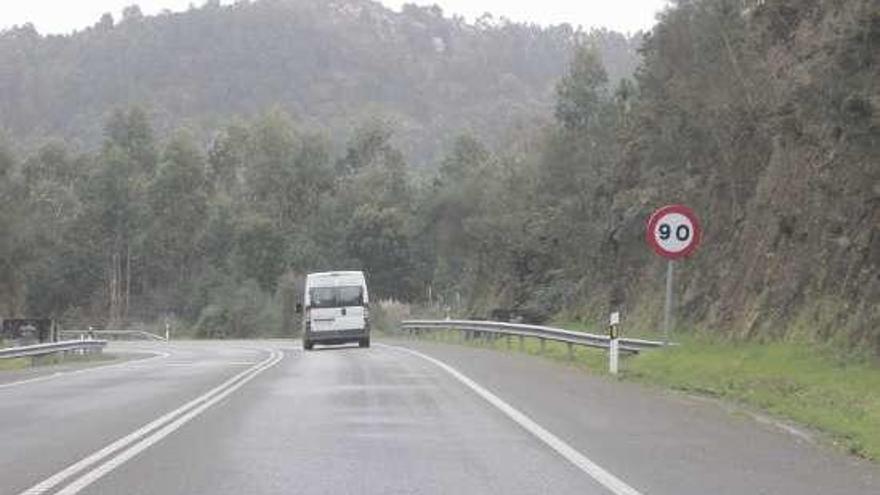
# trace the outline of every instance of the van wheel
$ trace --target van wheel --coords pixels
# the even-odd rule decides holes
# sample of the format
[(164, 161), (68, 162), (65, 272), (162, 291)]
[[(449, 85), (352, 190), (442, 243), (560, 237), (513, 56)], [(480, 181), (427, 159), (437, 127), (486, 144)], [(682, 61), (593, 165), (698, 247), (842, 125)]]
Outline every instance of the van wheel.
[(303, 342), (303, 348), (308, 351), (312, 350), (314, 345), (311, 341), (307, 341), (307, 340)]
[(369, 348), (370, 346), (370, 339), (368, 338), (364, 338), (366, 339), (361, 339), (359, 342), (359, 347), (362, 348)]

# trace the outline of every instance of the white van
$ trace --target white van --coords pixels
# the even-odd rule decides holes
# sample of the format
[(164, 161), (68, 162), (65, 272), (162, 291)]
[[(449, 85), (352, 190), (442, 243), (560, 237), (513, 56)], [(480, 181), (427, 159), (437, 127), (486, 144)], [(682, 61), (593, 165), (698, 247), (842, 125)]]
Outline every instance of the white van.
[(370, 330), (368, 306), (369, 300), (364, 274), (360, 271), (340, 271), (334, 272), (311, 273), (307, 275), (304, 289), (303, 345), (306, 350), (311, 350), (314, 344), (339, 344), (357, 341), (360, 347), (370, 347)]

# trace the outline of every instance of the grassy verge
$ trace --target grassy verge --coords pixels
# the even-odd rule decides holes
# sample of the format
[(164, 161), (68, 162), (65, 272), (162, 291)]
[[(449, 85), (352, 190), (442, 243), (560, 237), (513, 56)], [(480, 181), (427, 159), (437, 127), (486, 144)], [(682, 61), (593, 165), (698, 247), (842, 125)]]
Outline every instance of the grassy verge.
[(732, 343), (685, 337), (679, 347), (648, 353), (627, 362), (624, 378), (746, 404), (780, 417), (787, 418), (825, 433), (851, 453), (874, 460), (880, 460), (880, 367), (868, 360), (844, 360), (830, 351), (805, 344), (785, 343)]
[(0, 371), (14, 370), (26, 368), (30, 366), (30, 358), (13, 358), (11, 359), (0, 359)]
[[(836, 443), (855, 455), (874, 460), (880, 460), (880, 366), (868, 359), (844, 358), (826, 349), (804, 344), (788, 343), (738, 343), (679, 335), (674, 339), (680, 346), (645, 353), (639, 356), (624, 358), (621, 366), (623, 379), (714, 397), (760, 409), (774, 416), (791, 420), (826, 434)], [(607, 357), (604, 351), (574, 346), (571, 357), (566, 344), (547, 342), (543, 354), (538, 339), (524, 339), (522, 348), (517, 337), (507, 338), (465, 340), (459, 332), (435, 332), (423, 338), (500, 350), (538, 355), (595, 373), (605, 374), (607, 370)], [(566, 327), (578, 330), (573, 324)]]
[(118, 357), (104, 353), (92, 353), (81, 355), (71, 353), (66, 355), (60, 354), (55, 354), (35, 357), (31, 358), (29, 357), (6, 359), (0, 359), (0, 371), (18, 370), (27, 368), (65, 364), (88, 363), (108, 361), (116, 359)]

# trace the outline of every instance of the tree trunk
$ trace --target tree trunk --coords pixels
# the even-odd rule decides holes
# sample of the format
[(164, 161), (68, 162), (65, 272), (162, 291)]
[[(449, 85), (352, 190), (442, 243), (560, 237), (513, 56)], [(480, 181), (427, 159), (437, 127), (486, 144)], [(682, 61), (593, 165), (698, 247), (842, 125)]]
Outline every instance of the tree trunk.
[(130, 244), (126, 243), (126, 250), (125, 259), (126, 264), (125, 269), (125, 288), (124, 301), (122, 313), (122, 319), (127, 321), (128, 318), (130, 299), (131, 271), (131, 261)]
[(118, 252), (114, 249), (109, 258), (107, 288), (109, 300), (108, 321), (108, 326), (114, 326), (118, 318)]

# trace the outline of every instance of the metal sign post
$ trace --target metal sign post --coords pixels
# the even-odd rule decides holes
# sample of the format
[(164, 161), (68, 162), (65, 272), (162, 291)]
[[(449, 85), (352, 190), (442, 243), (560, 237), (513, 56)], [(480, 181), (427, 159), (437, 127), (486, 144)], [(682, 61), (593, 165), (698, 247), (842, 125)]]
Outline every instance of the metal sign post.
[(674, 321), (673, 309), (674, 301), (673, 287), (674, 283), (674, 266), (675, 260), (686, 257), (693, 253), (700, 244), (702, 233), (700, 223), (692, 210), (684, 205), (669, 205), (656, 210), (647, 221), (646, 239), (650, 247), (659, 255), (667, 259), (666, 289), (664, 311), (664, 343), (669, 344), (670, 334)]
[(666, 287), (664, 316), (664, 345), (668, 345), (670, 340), (670, 330), (672, 326), (673, 310), (673, 291), (674, 261), (670, 259), (667, 263)]

